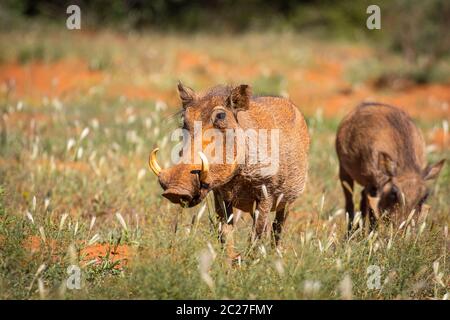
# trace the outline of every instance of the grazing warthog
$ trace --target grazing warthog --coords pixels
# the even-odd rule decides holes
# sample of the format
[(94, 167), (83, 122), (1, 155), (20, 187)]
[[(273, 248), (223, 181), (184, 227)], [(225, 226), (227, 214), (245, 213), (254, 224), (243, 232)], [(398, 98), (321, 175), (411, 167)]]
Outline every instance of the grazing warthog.
[(336, 140), (336, 148), (339, 160), (339, 175), (345, 196), (346, 210), (349, 216), (349, 231), (351, 231), (354, 216), (353, 187), (354, 180), (362, 186), (360, 209), (363, 218), (369, 217), (370, 225), (369, 231), (373, 229), (377, 220), (382, 216), (388, 219), (397, 221), (410, 214), (413, 209), (418, 215), (429, 194), (429, 190), (425, 182), (437, 177), (446, 160), (442, 160), (435, 164), (426, 166), (425, 147), (424, 140), (420, 131), (405, 112), (392, 106), (375, 103), (364, 103), (352, 111), (343, 120), (338, 129)]
[[(232, 233), (233, 225), (232, 213), (235, 208), (252, 214), (254, 223), (252, 240), (259, 238), (268, 231), (268, 218), (271, 211), (276, 212), (272, 228), (275, 244), (278, 244), (287, 213), (287, 208), (299, 195), (304, 189), (307, 172), (307, 157), (309, 146), (309, 137), (306, 123), (302, 115), (293, 103), (283, 97), (253, 97), (249, 85), (229, 86), (217, 86), (198, 94), (191, 89), (179, 83), (178, 90), (182, 105), (182, 114), (184, 134), (184, 144), (179, 163), (167, 169), (161, 169), (156, 160), (156, 149), (151, 153), (149, 164), (153, 171), (159, 177), (159, 182), (164, 191), (162, 195), (174, 203), (190, 207), (194, 206), (201, 202), (209, 191), (213, 191), (216, 211), (220, 222), (219, 231), (221, 242), (226, 244), (228, 255), (234, 257)], [(222, 155), (222, 162), (206, 152), (211, 145), (215, 147), (214, 156)], [(210, 132), (214, 133), (215, 144), (207, 137)], [(199, 125), (204, 135), (198, 132)], [(270, 136), (270, 143), (265, 140)], [(234, 133), (233, 139), (228, 138)], [(200, 150), (195, 151), (196, 145)], [(218, 140), (224, 143), (217, 144)]]

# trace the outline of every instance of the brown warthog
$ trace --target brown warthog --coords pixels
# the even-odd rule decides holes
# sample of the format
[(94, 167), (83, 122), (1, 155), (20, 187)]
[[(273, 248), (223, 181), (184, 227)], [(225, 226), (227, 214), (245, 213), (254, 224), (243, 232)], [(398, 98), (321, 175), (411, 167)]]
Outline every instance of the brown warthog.
[[(174, 203), (192, 207), (202, 201), (209, 191), (213, 191), (216, 211), (220, 222), (219, 233), (222, 242), (227, 242), (227, 251), (230, 256), (234, 256), (232, 234), (234, 221), (230, 217), (234, 208), (251, 213), (254, 220), (253, 239), (260, 238), (268, 229), (268, 217), (271, 210), (276, 212), (272, 230), (275, 242), (278, 244), (288, 207), (304, 189), (307, 172), (307, 157), (309, 146), (309, 137), (306, 122), (296, 106), (287, 99), (280, 97), (253, 97), (249, 85), (229, 86), (218, 86), (199, 94), (179, 82), (178, 89), (182, 105), (183, 128), (185, 132), (184, 144), (179, 163), (167, 169), (161, 169), (156, 160), (156, 149), (152, 152), (149, 162), (154, 173), (158, 176), (160, 185), (164, 189), (163, 196)], [(216, 150), (209, 155), (207, 151), (212, 143)], [(214, 133), (214, 144), (211, 139), (206, 133)], [(269, 144), (266, 140), (269, 135), (272, 139)], [(232, 143), (216, 144), (219, 141)], [(204, 134), (198, 132), (199, 125)], [(271, 153), (268, 157), (264, 152)], [(194, 150), (196, 145), (200, 150)]]
[(362, 186), (360, 208), (363, 219), (369, 217), (371, 231), (376, 222), (381, 216), (396, 221), (403, 219), (414, 210), (418, 215), (429, 193), (426, 181), (437, 177), (446, 160), (442, 160), (435, 164), (426, 166), (425, 145), (421, 132), (405, 112), (392, 106), (376, 103), (364, 103), (352, 111), (343, 120), (338, 129), (336, 140), (336, 148), (339, 160), (339, 174), (345, 197), (346, 211), (349, 216), (349, 231), (351, 231), (354, 216), (353, 187), (354, 180)]

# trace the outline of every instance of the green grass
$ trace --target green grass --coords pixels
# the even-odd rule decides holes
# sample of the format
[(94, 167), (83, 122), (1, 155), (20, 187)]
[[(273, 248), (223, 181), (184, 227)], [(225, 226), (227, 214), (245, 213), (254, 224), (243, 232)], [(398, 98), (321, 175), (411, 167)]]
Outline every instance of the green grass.
[[(250, 299), (338, 299), (351, 297), (355, 299), (441, 299), (448, 292), (449, 274), (448, 248), (449, 240), (444, 231), (449, 222), (450, 166), (445, 166), (437, 182), (432, 186), (431, 211), (424, 225), (414, 219), (407, 228), (384, 226), (373, 236), (358, 236), (348, 242), (345, 237), (345, 218), (342, 212), (343, 198), (337, 175), (338, 162), (334, 150), (335, 132), (340, 118), (323, 118), (320, 112), (306, 117), (312, 138), (309, 177), (306, 191), (295, 204), (286, 225), (281, 256), (264, 240), (265, 254), (259, 251), (244, 256), (241, 266), (230, 266), (217, 239), (217, 222), (208, 197), (206, 211), (196, 225), (190, 224), (203, 204), (195, 208), (183, 210), (170, 204), (160, 196), (161, 190), (155, 178), (146, 167), (148, 152), (156, 145), (161, 146), (160, 163), (168, 162), (170, 151), (167, 135), (178, 125), (178, 119), (169, 116), (176, 111), (171, 105), (168, 110), (156, 111), (156, 101), (152, 99), (131, 100), (108, 96), (101, 91), (61, 98), (61, 107), (45, 100), (23, 98), (24, 108), (17, 109), (18, 100), (2, 93), (1, 104), (7, 126), (0, 156), (0, 299), (77, 299), (81, 298), (148, 299), (218, 299), (231, 298)], [(160, 55), (146, 57), (146, 44), (156, 41), (164, 48), (164, 55), (172, 55), (176, 36), (165, 39), (154, 35), (150, 38), (129, 37), (127, 45), (136, 44), (136, 50), (125, 56), (126, 47), (101, 37), (103, 49), (89, 54), (86, 40), (80, 40), (77, 50), (66, 54), (90, 61), (98, 61), (93, 68), (116, 75), (124, 66), (111, 61), (126, 61), (130, 70), (160, 73), (161, 86), (171, 83), (174, 76), (157, 63), (164, 61)], [(114, 262), (108, 254), (97, 263), (84, 263), (82, 254), (95, 235), (99, 236), (97, 243), (128, 246), (130, 250), (129, 263)], [(180, 44), (185, 49), (192, 45), (196, 51), (208, 50), (213, 57), (239, 62), (239, 52), (222, 53), (206, 39), (193, 38)], [(254, 79), (255, 87), (263, 93), (279, 93), (285, 89), (282, 73)], [(235, 234), (237, 250), (246, 252), (251, 225), (250, 217), (246, 215), (239, 221)], [(66, 289), (67, 268), (71, 265), (80, 265), (83, 277), (81, 290)], [(381, 290), (369, 289), (367, 268), (374, 264), (381, 268)], [(187, 71), (186, 76), (195, 88), (202, 88), (208, 81), (194, 71)], [(20, 58), (20, 45), (15, 43), (4, 56)], [(449, 150), (431, 152), (430, 161), (449, 157)], [(40, 241), (39, 249), (34, 251), (25, 245), (31, 236)], [(275, 55), (275, 63), (291, 68), (292, 61)], [(279, 40), (289, 53), (298, 52), (289, 41)], [(126, 230), (115, 215), (119, 212), (125, 218)], [(49, 52), (48, 46), (57, 46), (57, 41), (49, 41), (42, 52)], [(262, 36), (248, 39), (263, 46)], [(89, 127), (89, 134), (80, 141), (80, 134)], [(436, 124), (419, 122), (425, 130)], [(237, 46), (243, 51), (250, 44), (242, 43)], [(135, 82), (146, 77), (137, 72)], [(31, 130), (31, 119), (39, 119)], [(212, 282), (205, 281), (205, 274), (211, 276)], [(90, 223), (95, 215), (96, 221), (91, 230)], [(300, 55), (307, 56), (309, 51), (302, 51)], [(229, 47), (233, 39), (225, 39)], [(12, 122), (14, 115), (21, 119)], [(72, 138), (71, 149), (66, 148)], [(62, 226), (60, 221), (68, 214)]]
[[(182, 212), (177, 233), (173, 232), (173, 223), (180, 210), (162, 200), (155, 179), (147, 171), (143, 180), (137, 180), (139, 170), (145, 169), (146, 152), (156, 139), (145, 127), (143, 119), (154, 116), (149, 105), (138, 107), (143, 117), (131, 124), (115, 122), (113, 115), (120, 112), (120, 103), (96, 101), (96, 113), (104, 116), (98, 129), (91, 129), (88, 138), (76, 144), (84, 150), (82, 158), (75, 161), (88, 165), (87, 172), (67, 169), (62, 171), (52, 168), (52, 161), (73, 162), (74, 151), (66, 151), (66, 141), (88, 126), (93, 109), (75, 103), (55, 114), (54, 110), (40, 106), (39, 111), (57, 118), (54, 127), (38, 129), (39, 142), (22, 134), (20, 128), (9, 132), (4, 158), (8, 163), (1, 169), (2, 197), (0, 232), (3, 238), (0, 262), (2, 298), (40, 298), (37, 279), (28, 290), (40, 265), (45, 264), (45, 269), (38, 277), (44, 282), (46, 298), (193, 298), (278, 298), (298, 299), (309, 298), (340, 298), (339, 284), (347, 274), (353, 282), (352, 292), (355, 298), (442, 298), (447, 289), (436, 283), (432, 265), (436, 261), (440, 262), (440, 270), (448, 280), (448, 265), (443, 226), (447, 220), (450, 173), (447, 166), (442, 173), (431, 201), (433, 208), (424, 230), (419, 236), (418, 225), (406, 236), (401, 232), (395, 237), (391, 249), (386, 249), (390, 236), (388, 230), (381, 230), (375, 242), (362, 237), (348, 242), (344, 239), (345, 221), (342, 215), (332, 218), (342, 204), (341, 193), (336, 174), (337, 161), (333, 151), (333, 135), (337, 121), (308, 119), (310, 127), (314, 132), (311, 154), (310, 178), (307, 190), (295, 206), (295, 211), (307, 212), (310, 217), (294, 213), (288, 221), (284, 243), (285, 251), (282, 258), (265, 243), (267, 254), (245, 259), (241, 267), (229, 267), (208, 217), (215, 221), (212, 211), (204, 215), (195, 231), (191, 227), (192, 215), (196, 214), (199, 208)], [(67, 277), (66, 268), (73, 263), (68, 252), (71, 244), (80, 250), (95, 233), (99, 233), (102, 242), (128, 244), (136, 252), (130, 263), (120, 271), (107, 258), (99, 265), (90, 265), (83, 268), (84, 280), (82, 290), (61, 290)], [(208, 248), (209, 242), (217, 254), (209, 272), (215, 284), (210, 288), (201, 280), (198, 255)], [(21, 243), (30, 236), (41, 237), (40, 226), (45, 230), (46, 239), (56, 239), (58, 248), (43, 244), (39, 253), (30, 253)], [(370, 264), (382, 267), (382, 279), (389, 279), (381, 291), (368, 289), (366, 269)], [(251, 223), (246, 219), (238, 224), (236, 235), (238, 248), (244, 252)], [(123, 230), (114, 215), (118, 210), (127, 218), (128, 231)], [(125, 137), (133, 129), (142, 141), (132, 145)], [(305, 288), (306, 281), (317, 281), (321, 285), (317, 291)], [(59, 230), (61, 217), (69, 209), (71, 213), (63, 229)], [(99, 216), (92, 232), (88, 231), (92, 215)], [(31, 157), (33, 148), (38, 148), (40, 163)], [(33, 215), (34, 224), (24, 215), (27, 210)], [(322, 193), (325, 197), (323, 209), (319, 207)], [(45, 199), (50, 199), (50, 206), (45, 210)], [(75, 222), (79, 222), (78, 231), (74, 236)], [(94, 165), (99, 169), (99, 176), (93, 171)], [(38, 204), (33, 209), (33, 196)], [(77, 126), (69, 126), (76, 118)], [(117, 151), (109, 148), (117, 143)], [(137, 226), (136, 214), (141, 222)], [(89, 160), (95, 151), (96, 156)]]

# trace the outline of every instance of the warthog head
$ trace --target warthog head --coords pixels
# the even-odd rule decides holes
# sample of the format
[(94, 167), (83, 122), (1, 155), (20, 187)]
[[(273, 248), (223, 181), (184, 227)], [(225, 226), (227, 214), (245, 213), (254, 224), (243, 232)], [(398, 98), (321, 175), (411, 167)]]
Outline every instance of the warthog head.
[[(182, 150), (178, 153), (179, 157), (178, 164), (166, 169), (161, 169), (156, 160), (156, 153), (158, 149), (153, 150), (149, 159), (149, 165), (153, 172), (158, 176), (159, 182), (164, 191), (162, 195), (174, 203), (189, 207), (197, 205), (211, 189), (224, 184), (232, 179), (238, 170), (238, 165), (235, 159), (236, 152), (235, 143), (225, 143), (228, 129), (238, 129), (237, 112), (248, 109), (251, 91), (248, 85), (241, 85), (236, 87), (222, 86), (215, 87), (202, 94), (197, 94), (191, 89), (179, 83), (178, 90), (182, 105), (182, 115), (183, 143)], [(206, 155), (208, 149), (214, 149), (214, 155), (222, 154), (221, 161), (210, 161)], [(204, 134), (197, 132), (199, 125)], [(212, 137), (204, 132), (214, 133)], [(231, 152), (226, 151), (231, 146)]]
[(405, 216), (396, 214), (396, 212), (409, 214), (413, 209), (417, 213), (421, 212), (423, 206), (429, 195), (429, 189), (426, 181), (434, 179), (438, 176), (446, 160), (442, 160), (433, 165), (429, 165), (423, 170), (418, 169), (408, 173), (398, 174), (397, 164), (387, 153), (380, 153), (379, 158), (379, 171), (381, 176), (379, 181), (381, 181), (380, 186), (376, 192), (369, 190), (369, 204), (377, 216), (381, 216), (384, 212), (388, 212), (392, 215)]

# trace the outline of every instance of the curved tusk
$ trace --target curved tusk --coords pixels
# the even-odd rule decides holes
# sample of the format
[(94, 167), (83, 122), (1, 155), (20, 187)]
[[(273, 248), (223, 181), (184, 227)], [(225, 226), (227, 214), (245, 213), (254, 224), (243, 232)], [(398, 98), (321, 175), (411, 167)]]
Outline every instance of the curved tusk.
[(236, 157), (232, 165), (232, 172), (234, 173), (238, 167), (239, 163), (238, 165), (238, 160)]
[(209, 170), (209, 163), (207, 157), (205, 156), (203, 152), (198, 152), (198, 154), (200, 157), (202, 164), (200, 175), (200, 181), (205, 182), (208, 176)]
[(155, 175), (159, 176), (159, 175), (162, 170), (158, 163), (156, 158), (156, 154), (159, 150), (159, 148), (155, 148), (150, 154), (148, 163), (149, 167), (155, 174)]
[(379, 201), (379, 197), (372, 197), (368, 195), (367, 197), (369, 204), (369, 205), (372, 209), (375, 215), (376, 219), (380, 219), (380, 213), (378, 207)]

